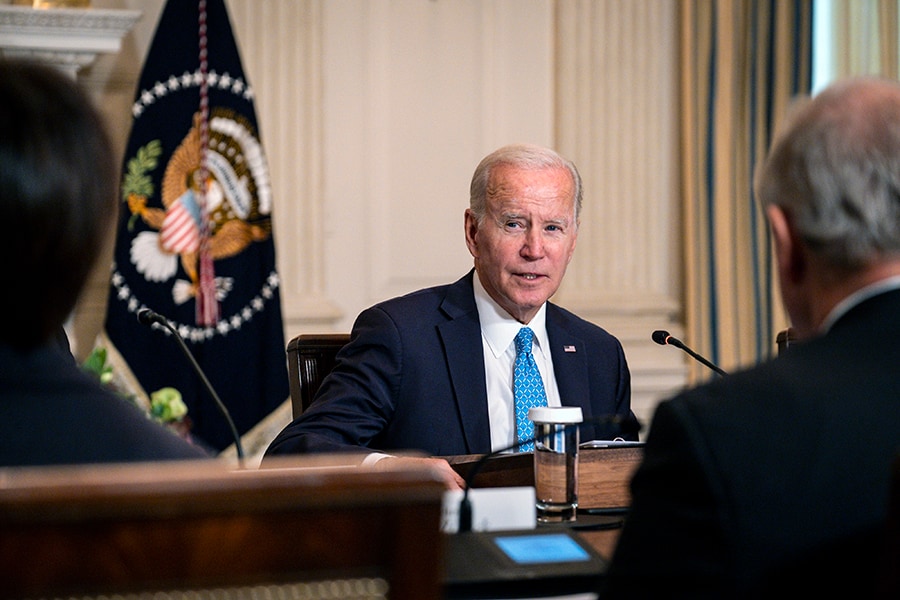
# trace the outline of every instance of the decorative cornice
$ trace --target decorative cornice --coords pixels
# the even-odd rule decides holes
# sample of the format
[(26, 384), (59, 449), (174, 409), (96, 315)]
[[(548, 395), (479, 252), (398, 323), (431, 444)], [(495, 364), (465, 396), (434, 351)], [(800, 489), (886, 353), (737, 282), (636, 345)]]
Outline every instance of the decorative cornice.
[(50, 62), (75, 74), (77, 70), (92, 63), (98, 53), (114, 53), (119, 51), (122, 39), (141, 16), (141, 11), (133, 10), (57, 8), (51, 9), (35, 9), (23, 6), (0, 6), (0, 52), (5, 56), (26, 56)]

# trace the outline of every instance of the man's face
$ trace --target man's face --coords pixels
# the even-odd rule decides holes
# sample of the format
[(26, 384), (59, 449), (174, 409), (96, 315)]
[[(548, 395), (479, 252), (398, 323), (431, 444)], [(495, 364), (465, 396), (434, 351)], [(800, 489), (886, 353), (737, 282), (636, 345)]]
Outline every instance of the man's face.
[(489, 186), (485, 218), (481, 224), (468, 209), (465, 216), (467, 246), (473, 256), (477, 275), (490, 296), (511, 315), (522, 323), (528, 323), (542, 306), (558, 289), (574, 251), (577, 235), (574, 207), (574, 185), (570, 173), (564, 168), (547, 168), (536, 170), (524, 170), (508, 165), (501, 165), (493, 169)]

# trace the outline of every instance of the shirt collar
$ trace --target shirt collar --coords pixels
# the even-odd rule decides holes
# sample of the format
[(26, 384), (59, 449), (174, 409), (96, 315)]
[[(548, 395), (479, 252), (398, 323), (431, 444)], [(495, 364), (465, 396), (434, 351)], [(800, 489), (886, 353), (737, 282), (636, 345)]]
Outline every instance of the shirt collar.
[[(491, 298), (481, 283), (477, 271), (473, 277), (474, 296), (482, 332), (484, 338), (495, 357), (503, 355), (512, 344), (515, 337), (519, 331), (524, 325), (510, 315)], [(541, 349), (549, 348), (549, 341), (546, 329), (546, 301), (527, 325), (533, 330), (537, 347)]]
[(866, 300), (881, 293), (900, 288), (900, 275), (889, 277), (859, 289), (846, 297), (833, 308), (820, 327), (818, 331), (822, 334), (827, 333), (838, 320), (854, 307)]

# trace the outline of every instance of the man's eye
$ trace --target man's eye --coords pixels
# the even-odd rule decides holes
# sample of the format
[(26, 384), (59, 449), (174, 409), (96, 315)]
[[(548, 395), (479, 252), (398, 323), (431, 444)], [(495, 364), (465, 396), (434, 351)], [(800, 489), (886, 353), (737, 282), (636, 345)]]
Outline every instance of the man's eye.
[(519, 222), (513, 221), (508, 221), (505, 226), (508, 228), (513, 229), (521, 228), (522, 226), (523, 225)]

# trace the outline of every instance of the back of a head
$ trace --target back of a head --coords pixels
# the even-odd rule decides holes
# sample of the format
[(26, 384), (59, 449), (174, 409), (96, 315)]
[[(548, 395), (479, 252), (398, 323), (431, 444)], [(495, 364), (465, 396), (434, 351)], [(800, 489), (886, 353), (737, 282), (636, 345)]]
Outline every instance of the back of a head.
[(116, 209), (116, 172), (111, 145), (98, 112), (73, 80), (52, 67), (21, 60), (0, 60), (0, 235), (7, 290), (0, 301), (0, 341), (22, 348), (30, 348), (47, 341), (57, 332), (72, 310), (109, 232)]
[(809, 100), (795, 106), (783, 129), (775, 139), (768, 157), (761, 165), (756, 178), (756, 192), (762, 205), (778, 205), (788, 213), (807, 246), (835, 270), (853, 271), (883, 259), (900, 257), (900, 86), (897, 82), (873, 78), (855, 78), (836, 83)]

